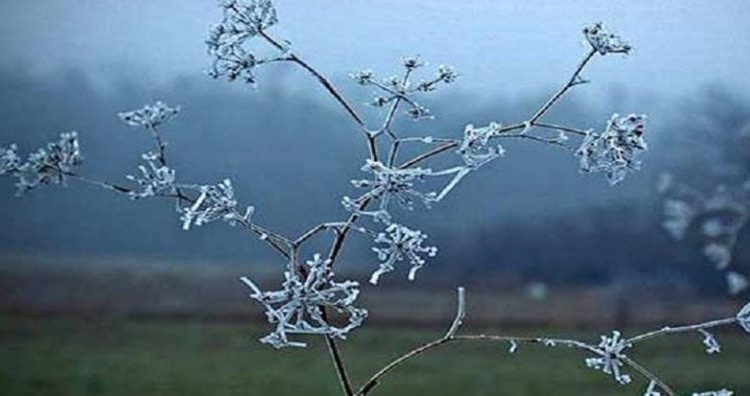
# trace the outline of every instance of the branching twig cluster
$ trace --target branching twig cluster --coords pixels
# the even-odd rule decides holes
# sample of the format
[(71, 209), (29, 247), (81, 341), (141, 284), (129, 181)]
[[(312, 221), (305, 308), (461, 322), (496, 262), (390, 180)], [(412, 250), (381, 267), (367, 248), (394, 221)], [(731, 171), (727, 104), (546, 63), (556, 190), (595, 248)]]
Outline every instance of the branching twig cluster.
[[(403, 113), (416, 122), (433, 116), (417, 97), (435, 90), (441, 85), (455, 82), (459, 75), (453, 68), (442, 64), (432, 76), (413, 80), (425, 63), (415, 56), (402, 59), (402, 74), (378, 80), (369, 69), (351, 75), (358, 84), (377, 91), (371, 104), (384, 110), (383, 119), (372, 128), (329, 79), (291, 50), (289, 42), (273, 37), (268, 30), (278, 22), (277, 12), (271, 0), (221, 0), (222, 21), (210, 29), (207, 47), (212, 60), (208, 75), (255, 84), (259, 67), (272, 62), (290, 63), (311, 74), (341, 107), (365, 138), (368, 154), (362, 169), (369, 177), (351, 183), (363, 192), (357, 197), (343, 196), (342, 202), (349, 215), (344, 221), (323, 222), (292, 238), (262, 227), (253, 219), (254, 207), (240, 207), (230, 179), (210, 184), (185, 183), (167, 161), (167, 146), (160, 129), (180, 111), (159, 102), (119, 116), (126, 124), (142, 128), (153, 138), (155, 150), (141, 155), (145, 163), (138, 168), (141, 175), (127, 176), (127, 186), (105, 182), (78, 173), (81, 158), (77, 134), (63, 134), (59, 140), (22, 161), (15, 145), (0, 149), (0, 173), (17, 177), (20, 192), (25, 193), (44, 185), (76, 180), (100, 186), (136, 199), (163, 198), (173, 200), (184, 230), (218, 220), (248, 230), (280, 254), (284, 260), (284, 280), (279, 290), (265, 291), (247, 276), (240, 279), (251, 291), (250, 297), (261, 303), (274, 330), (260, 340), (277, 348), (306, 346), (290, 335), (313, 334), (324, 336), (345, 396), (365, 395), (372, 391), (384, 376), (404, 362), (440, 346), (457, 341), (481, 341), (508, 342), (512, 353), (523, 343), (535, 343), (550, 347), (562, 346), (578, 349), (590, 354), (586, 364), (611, 376), (622, 385), (630, 382), (629, 370), (645, 377), (651, 382), (646, 395), (675, 394), (666, 383), (625, 354), (638, 343), (658, 336), (689, 331), (700, 332), (710, 353), (720, 350), (709, 330), (715, 327), (738, 323), (750, 332), (750, 304), (735, 317), (691, 326), (668, 328), (628, 338), (615, 331), (596, 344), (564, 339), (458, 334), (466, 315), (465, 292), (460, 288), (457, 316), (444, 336), (407, 353), (384, 367), (355, 392), (336, 342), (363, 323), (368, 311), (354, 306), (360, 290), (357, 281), (335, 281), (334, 267), (350, 231), (372, 239), (378, 264), (369, 281), (374, 284), (404, 261), (410, 266), (408, 278), (414, 281), (416, 274), (438, 250), (426, 244), (426, 234), (395, 219), (394, 205), (413, 210), (417, 202), (429, 207), (443, 199), (469, 175), (503, 155), (502, 139), (518, 139), (567, 148), (578, 158), (582, 172), (603, 172), (614, 185), (639, 166), (638, 155), (645, 150), (645, 115), (612, 116), (601, 132), (545, 122), (544, 117), (571, 89), (588, 81), (581, 76), (588, 64), (599, 56), (621, 53), (626, 54), (632, 49), (624, 40), (598, 23), (583, 29), (589, 48), (563, 85), (528, 118), (505, 125), (495, 122), (479, 127), (469, 124), (458, 137), (402, 136), (394, 127), (394, 119)], [(325, 233), (333, 237), (327, 254), (317, 253), (310, 259), (299, 256), (302, 246)], [(440, 156), (452, 159), (454, 165), (436, 170), (422, 164)], [(424, 148), (416, 157), (401, 158), (404, 145), (417, 145)], [(386, 153), (379, 152), (383, 138), (389, 147)], [(341, 325), (333, 316), (345, 316), (347, 323)], [(258, 49), (265, 45), (266, 56), (258, 56)], [(443, 183), (439, 189), (426, 188), (433, 183)], [(571, 144), (571, 138), (581, 138), (577, 146)]]

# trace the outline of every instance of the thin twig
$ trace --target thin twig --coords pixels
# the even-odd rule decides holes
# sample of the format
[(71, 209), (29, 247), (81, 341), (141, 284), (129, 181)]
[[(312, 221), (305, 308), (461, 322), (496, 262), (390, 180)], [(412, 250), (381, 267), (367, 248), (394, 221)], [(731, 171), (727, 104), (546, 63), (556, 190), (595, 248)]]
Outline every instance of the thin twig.
[(574, 72), (568, 81), (528, 120), (532, 124), (538, 120), (573, 86), (577, 85), (576, 82), (580, 74), (588, 63), (597, 52), (593, 47), (578, 65)]

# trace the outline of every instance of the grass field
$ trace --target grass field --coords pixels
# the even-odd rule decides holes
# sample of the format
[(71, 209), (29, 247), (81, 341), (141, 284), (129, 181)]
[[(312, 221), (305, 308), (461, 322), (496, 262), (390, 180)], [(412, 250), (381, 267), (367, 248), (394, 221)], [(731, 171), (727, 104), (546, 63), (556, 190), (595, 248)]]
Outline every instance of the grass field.
[[(324, 347), (314, 339), (310, 349), (276, 351), (255, 341), (264, 329), (241, 323), (142, 321), (116, 319), (76, 320), (72, 319), (16, 317), (5, 315), (0, 317), (0, 395), (337, 395), (338, 387)], [(575, 351), (526, 346), (513, 355), (507, 353), (507, 344), (452, 344), (403, 366), (403, 370), (386, 379), (373, 395), (641, 395), (645, 386), (642, 380), (628, 387), (618, 386), (609, 377), (583, 366), (583, 355)], [(685, 394), (695, 391), (731, 387), (740, 396), (750, 394), (750, 336), (735, 330), (718, 334), (725, 350), (717, 356), (705, 355), (698, 335), (681, 336), (646, 344), (633, 355)], [(343, 346), (344, 357), (350, 364), (351, 377), (358, 383), (393, 357), (439, 334), (437, 330), (427, 330), (372, 327), (355, 333)], [(562, 332), (554, 335), (573, 335), (596, 340), (596, 332)], [(550, 333), (539, 329), (512, 332), (525, 334)]]

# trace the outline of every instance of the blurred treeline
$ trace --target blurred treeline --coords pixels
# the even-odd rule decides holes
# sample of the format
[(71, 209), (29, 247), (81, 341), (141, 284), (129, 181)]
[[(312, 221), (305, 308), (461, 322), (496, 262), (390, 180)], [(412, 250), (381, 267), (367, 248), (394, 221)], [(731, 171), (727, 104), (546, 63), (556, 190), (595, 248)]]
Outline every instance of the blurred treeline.
[[(611, 113), (646, 112), (650, 117), (650, 150), (644, 158), (644, 169), (618, 186), (609, 187), (603, 175), (580, 175), (572, 152), (526, 142), (507, 142), (507, 155), (471, 176), (448, 198), (433, 209), (402, 213), (401, 222), (424, 230), (442, 251), (419, 276), (461, 282), (515, 283), (652, 285), (655, 289), (722, 293), (724, 281), (691, 245), (672, 242), (660, 228), (662, 201), (656, 190), (658, 175), (669, 170), (681, 180), (708, 189), (719, 183), (738, 183), (750, 170), (750, 105), (746, 98), (722, 87), (703, 87), (687, 98), (641, 98), (617, 87), (605, 98), (593, 98), (577, 91), (550, 114), (553, 121), (583, 128), (601, 129)], [(159, 99), (183, 107), (182, 115), (163, 129), (178, 177), (187, 182), (212, 183), (227, 177), (232, 178), (241, 203), (256, 206), (256, 221), (292, 236), (319, 222), (341, 220), (346, 214), (339, 203), (342, 196), (357, 194), (347, 181), (364, 175), (359, 170), (366, 154), (360, 134), (332, 103), (312, 86), (288, 86), (284, 74), (262, 80), (259, 90), (213, 82), (206, 78), (177, 79), (171, 84), (150, 84), (128, 77), (113, 80), (104, 90), (96, 87), (75, 69), (53, 78), (32, 77), (17, 69), (0, 71), (0, 144), (18, 143), (24, 154), (54, 139), (61, 131), (78, 130), (86, 159), (84, 174), (120, 183), (137, 169), (140, 153), (152, 149), (148, 135), (119, 123), (116, 114)], [(171, 203), (157, 200), (136, 202), (90, 186), (50, 187), (19, 200), (10, 179), (0, 181), (0, 253), (68, 257), (142, 257), (150, 262), (158, 259), (232, 262), (244, 266), (246, 272), (277, 260), (264, 245), (220, 223), (183, 233)], [(424, 101), (438, 117), (434, 120), (416, 124), (404, 119), (397, 124), (404, 135), (460, 136), (466, 123), (515, 122), (532, 112), (549, 92), (533, 92), (526, 97), (476, 101), (470, 93), (454, 90), (435, 93)], [(344, 266), (362, 269), (375, 264), (369, 241), (359, 240), (347, 248)], [(358, 104), (366, 102), (369, 94), (346, 82), (347, 90)], [(748, 263), (747, 232), (739, 242), (738, 260)]]

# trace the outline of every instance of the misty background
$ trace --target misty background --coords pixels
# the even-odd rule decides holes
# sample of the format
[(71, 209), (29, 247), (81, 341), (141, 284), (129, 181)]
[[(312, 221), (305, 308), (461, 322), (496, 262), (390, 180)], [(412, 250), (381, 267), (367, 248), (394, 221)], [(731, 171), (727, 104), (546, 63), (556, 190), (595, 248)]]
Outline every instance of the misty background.
[[(452, 194), (432, 209), (403, 214), (404, 222), (422, 229), (441, 252), (419, 275), (454, 282), (493, 280), (511, 283), (545, 282), (554, 285), (599, 285), (617, 282), (643, 283), (722, 294), (725, 281), (692, 246), (671, 241), (660, 228), (662, 202), (655, 189), (659, 175), (670, 170), (684, 181), (707, 188), (732, 179), (724, 169), (749, 166), (724, 153), (737, 149), (737, 140), (750, 121), (748, 100), (750, 27), (741, 21), (749, 6), (742, 0), (713, 4), (695, 1), (531, 2), (467, 1), (315, 1), (279, 1), (280, 22), (274, 34), (291, 40), (294, 51), (329, 75), (373, 122), (379, 113), (365, 106), (372, 93), (348, 80), (347, 74), (366, 67), (385, 77), (398, 71), (401, 56), (417, 54), (430, 63), (425, 73), (442, 63), (454, 65), (462, 75), (457, 83), (424, 97), (423, 102), (437, 115), (436, 119), (417, 123), (402, 119), (398, 125), (403, 135), (460, 136), (466, 123), (515, 122), (529, 115), (564, 81), (585, 51), (580, 30), (588, 22), (603, 20), (637, 48), (633, 55), (597, 58), (583, 75), (593, 83), (577, 87), (549, 114), (549, 121), (601, 130), (612, 113), (647, 113), (650, 150), (644, 157), (644, 169), (611, 188), (602, 175), (581, 175), (573, 154), (551, 146), (506, 142), (507, 155), (468, 177)], [(121, 1), (42, 0), (0, 3), (0, 145), (16, 141), (24, 153), (38, 148), (65, 131), (78, 130), (86, 159), (82, 173), (117, 183), (136, 171), (140, 154), (152, 148), (150, 138), (140, 130), (127, 128), (116, 114), (158, 100), (183, 107), (180, 116), (163, 130), (179, 178), (208, 184), (230, 177), (242, 204), (256, 206), (256, 221), (284, 234), (295, 235), (320, 222), (345, 218), (340, 198), (355, 193), (348, 180), (360, 177), (366, 147), (355, 127), (306, 73), (285, 65), (260, 69), (258, 88), (209, 80), (203, 73), (208, 61), (203, 42), (208, 25), (221, 19), (213, 1)], [(183, 232), (171, 203), (154, 200), (136, 201), (88, 186), (51, 187), (17, 199), (10, 179), (0, 182), (0, 255), (100, 259), (103, 266), (111, 258), (143, 259), (144, 263), (162, 260), (235, 265), (242, 274), (278, 263), (272, 252), (248, 235), (218, 223)], [(376, 262), (369, 241), (352, 241), (341, 267), (370, 270)], [(747, 264), (747, 240), (740, 240), (737, 259)]]

